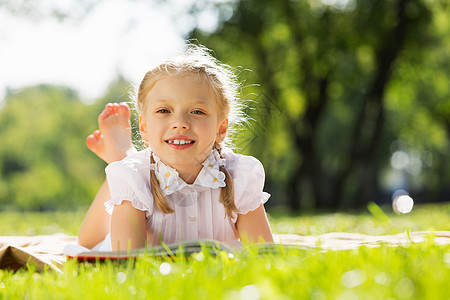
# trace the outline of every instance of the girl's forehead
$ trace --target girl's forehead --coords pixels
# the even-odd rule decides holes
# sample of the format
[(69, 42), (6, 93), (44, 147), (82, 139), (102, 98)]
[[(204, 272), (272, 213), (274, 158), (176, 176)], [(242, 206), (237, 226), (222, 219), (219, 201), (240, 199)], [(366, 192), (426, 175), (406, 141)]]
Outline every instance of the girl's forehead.
[(154, 100), (153, 96), (156, 94), (173, 94), (178, 93), (189, 92), (203, 94), (208, 94), (208, 99), (216, 103), (218, 95), (217, 91), (212, 83), (207, 79), (205, 75), (196, 73), (177, 73), (175, 74), (170, 74), (164, 75), (159, 78), (155, 80), (148, 92), (147, 97), (147, 102), (150, 100)]
[(155, 81), (155, 84), (163, 80), (174, 79), (186, 79), (186, 78), (197, 81), (210, 87), (212, 87), (212, 84), (208, 78), (208, 76), (202, 73), (197, 73), (191, 72), (182, 71), (178, 72), (171, 73), (173, 72), (171, 72), (163, 74)]

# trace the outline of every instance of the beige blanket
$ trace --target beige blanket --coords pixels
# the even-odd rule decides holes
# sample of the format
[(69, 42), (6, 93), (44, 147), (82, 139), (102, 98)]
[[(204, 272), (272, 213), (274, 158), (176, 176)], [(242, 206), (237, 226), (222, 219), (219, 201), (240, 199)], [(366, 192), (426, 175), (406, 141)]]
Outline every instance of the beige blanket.
[(77, 243), (77, 237), (70, 236), (62, 234), (54, 234), (56, 235), (33, 236), (0, 236), (0, 269), (11, 269), (16, 270), (27, 265), (28, 261), (34, 265), (35, 265), (37, 271), (43, 271), (48, 268), (56, 271), (61, 272), (60, 268), (66, 260), (66, 259), (62, 252), (65, 245), (70, 243), (75, 244)]
[[(61, 268), (66, 259), (63, 253), (63, 248), (68, 244), (77, 244), (77, 237), (60, 234), (54, 235), (38, 236), (0, 236), (0, 269), (11, 269), (16, 270), (27, 265), (27, 261), (31, 263), (35, 266), (37, 271), (42, 271), (51, 269), (61, 273)], [(450, 231), (419, 231), (417, 232), (403, 233), (392, 235), (375, 236), (352, 233), (336, 232), (315, 236), (303, 236), (292, 234), (278, 234), (274, 235), (275, 243), (279, 243), (292, 245), (298, 245), (303, 247), (320, 248), (334, 250), (343, 250), (354, 249), (364, 245), (370, 247), (377, 247), (382, 244), (386, 244), (394, 246), (401, 245), (407, 245), (412, 242), (417, 243), (423, 242), (430, 238), (434, 240), (434, 243), (439, 245), (450, 244)]]

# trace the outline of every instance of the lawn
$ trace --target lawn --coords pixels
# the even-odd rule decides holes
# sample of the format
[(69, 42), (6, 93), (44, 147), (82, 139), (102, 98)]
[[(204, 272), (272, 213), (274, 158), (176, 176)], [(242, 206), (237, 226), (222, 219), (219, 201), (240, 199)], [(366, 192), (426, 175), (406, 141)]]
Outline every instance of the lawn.
[[(259, 256), (255, 254), (231, 256), (224, 254), (213, 258), (206, 253), (199, 253), (188, 259), (179, 257), (173, 261), (141, 258), (134, 264), (77, 265), (73, 260), (65, 265), (62, 274), (50, 271), (39, 273), (33, 271), (33, 266), (15, 273), (0, 270), (0, 299), (107, 299), (148, 298), (175, 299), (393, 299), (450, 299), (448, 280), (450, 276), (450, 246), (437, 246), (432, 238), (423, 243), (399, 247), (384, 245), (374, 248), (362, 247), (356, 250), (336, 251), (324, 251), (319, 249), (291, 250), (283, 254)], [(381, 213), (372, 207), (372, 212), (306, 214), (298, 216), (291, 216), (274, 211), (269, 214), (274, 233), (295, 233), (305, 235), (317, 235), (329, 232), (350, 232), (379, 235), (422, 230), (450, 230), (450, 203), (436, 205), (416, 206), (409, 215), (397, 215), (390, 213)], [(82, 211), (73, 213), (62, 212), (54, 213), (20, 213), (8, 212), (0, 213), (1, 224), (0, 235), (50, 234), (60, 232), (75, 235), (83, 216)]]

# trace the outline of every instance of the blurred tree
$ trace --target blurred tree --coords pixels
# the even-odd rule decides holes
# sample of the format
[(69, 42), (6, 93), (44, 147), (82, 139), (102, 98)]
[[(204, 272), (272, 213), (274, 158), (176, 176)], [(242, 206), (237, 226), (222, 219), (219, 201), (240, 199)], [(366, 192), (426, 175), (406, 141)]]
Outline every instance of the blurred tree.
[(95, 118), (88, 117), (86, 105), (79, 100), (76, 93), (70, 89), (52, 86), (41, 85), (24, 89), (17, 92), (11, 92), (6, 98), (6, 102), (0, 114), (0, 164), (2, 188), (0, 195), (0, 203), (3, 208), (12, 207), (24, 209), (42, 210), (54, 208), (67, 208), (90, 200), (98, 187), (102, 171), (101, 165), (89, 155), (84, 146), (84, 138), (88, 132), (88, 128), (95, 124)]
[(0, 208), (36, 210), (71, 209), (88, 205), (92, 200), (104, 179), (104, 170), (106, 163), (102, 162), (97, 156), (89, 151), (85, 145), (85, 137), (98, 128), (97, 119), (98, 115), (103, 109), (106, 103), (113, 102), (129, 101), (130, 97), (129, 93), (130, 85), (120, 74), (116, 80), (112, 82), (104, 96), (90, 106), (80, 101), (76, 92), (65, 87), (42, 85), (16, 90), (11, 90), (6, 97), (4, 105), (0, 111), (0, 171)]
[(390, 120), (390, 126), (395, 130), (397, 139), (402, 143), (396, 143), (393, 151), (403, 151), (408, 154), (409, 163), (405, 168), (411, 183), (411, 188), (419, 192), (429, 192), (423, 198), (434, 200), (438, 199), (449, 200), (450, 164), (450, 87), (448, 83), (450, 75), (450, 54), (449, 50), (450, 40), (450, 3), (446, 1), (432, 1), (427, 4), (432, 15), (428, 34), (421, 34), (422, 38), (405, 52), (398, 64), (396, 80), (392, 84), (388, 94), (388, 110), (391, 115)]
[[(326, 1), (298, 0), (243, 0), (224, 4), (233, 10), (231, 17), (223, 18), (214, 32), (204, 32), (198, 29), (193, 30), (191, 37), (215, 50), (220, 59), (234, 65), (242, 65), (255, 70), (246, 77), (261, 84), (260, 89), (250, 86), (243, 89), (243, 95), (260, 94), (250, 105), (249, 115), (258, 122), (248, 129), (246, 139), (239, 142), (250, 152), (261, 157), (268, 171), (269, 188), (281, 199), (285, 198), (290, 208), (311, 207), (359, 207), (383, 197), (383, 175), (390, 167), (392, 144), (402, 139), (408, 149), (432, 154), (441, 161), (448, 160), (449, 147), (448, 124), (449, 117), (448, 66), (449, 7), (447, 1), (401, 0), (372, 0), (339, 1), (329, 6)], [(448, 181), (449, 164), (434, 161), (426, 172), (445, 175), (432, 185), (421, 170), (417, 175), (423, 180), (420, 191), (443, 189)], [(425, 127), (417, 130), (433, 135), (420, 143), (414, 142), (418, 116)], [(439, 82), (433, 78), (435, 66), (438, 70)], [(429, 201), (436, 200), (429, 194), (425, 196)]]
[[(232, 0), (228, 1), (195, 1), (187, 19), (200, 20), (205, 13), (217, 16), (220, 20), (210, 26), (204, 22), (192, 22), (198, 26), (189, 35), (214, 50), (222, 61), (254, 70), (241, 69), (242, 80), (247, 80), (242, 89), (242, 94), (248, 105), (247, 113), (255, 120), (237, 139), (237, 147), (262, 159), (267, 171), (268, 189), (280, 203), (289, 205), (292, 209), (364, 206), (369, 201), (389, 200), (388, 192), (406, 186), (416, 200), (448, 199), (448, 183), (450, 179), (450, 89), (448, 84), (450, 53), (450, 6), (447, 0), (259, 0)], [(0, 113), (0, 204), (2, 208), (44, 209), (70, 207), (82, 203), (88, 205), (104, 177), (104, 164), (84, 146), (85, 136), (97, 128), (96, 119), (104, 104), (111, 101), (128, 101), (128, 83), (120, 75), (104, 96), (91, 106), (81, 102), (75, 92), (66, 88), (42, 85), (9, 92)], [(55, 4), (47, 11), (34, 10), (38, 2), (24, 0), (14, 3), (0, 0), (0, 6), (29, 18), (37, 11), (37, 17), (53, 16), (62, 19), (83, 16), (99, 1), (88, 0), (72, 4), (80, 9), (72, 15), (73, 9)]]

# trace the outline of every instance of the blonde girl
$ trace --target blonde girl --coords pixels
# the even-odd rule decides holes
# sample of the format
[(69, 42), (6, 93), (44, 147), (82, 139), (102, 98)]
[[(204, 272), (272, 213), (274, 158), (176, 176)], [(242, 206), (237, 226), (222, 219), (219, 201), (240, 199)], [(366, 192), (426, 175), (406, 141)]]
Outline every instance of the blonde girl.
[(124, 103), (107, 105), (98, 118), (99, 129), (87, 138), (87, 144), (90, 149), (109, 164), (106, 169), (106, 180), (94, 200), (84, 220), (79, 235), (79, 244), (84, 247), (105, 250), (124, 250), (144, 247), (146, 243), (150, 245), (168, 244), (182, 241), (208, 238), (225, 242), (244, 238), (252, 242), (273, 242), (272, 236), (263, 205), (271, 196), (263, 191), (264, 171), (260, 162), (253, 157), (237, 154), (225, 146), (228, 132), (239, 116), (239, 107), (236, 101), (238, 86), (230, 69), (213, 58), (204, 47), (189, 45), (183, 55), (159, 65), (146, 73), (137, 91), (136, 107), (139, 114), (139, 130), (145, 145), (145, 149), (137, 152), (131, 142), (130, 108)]

